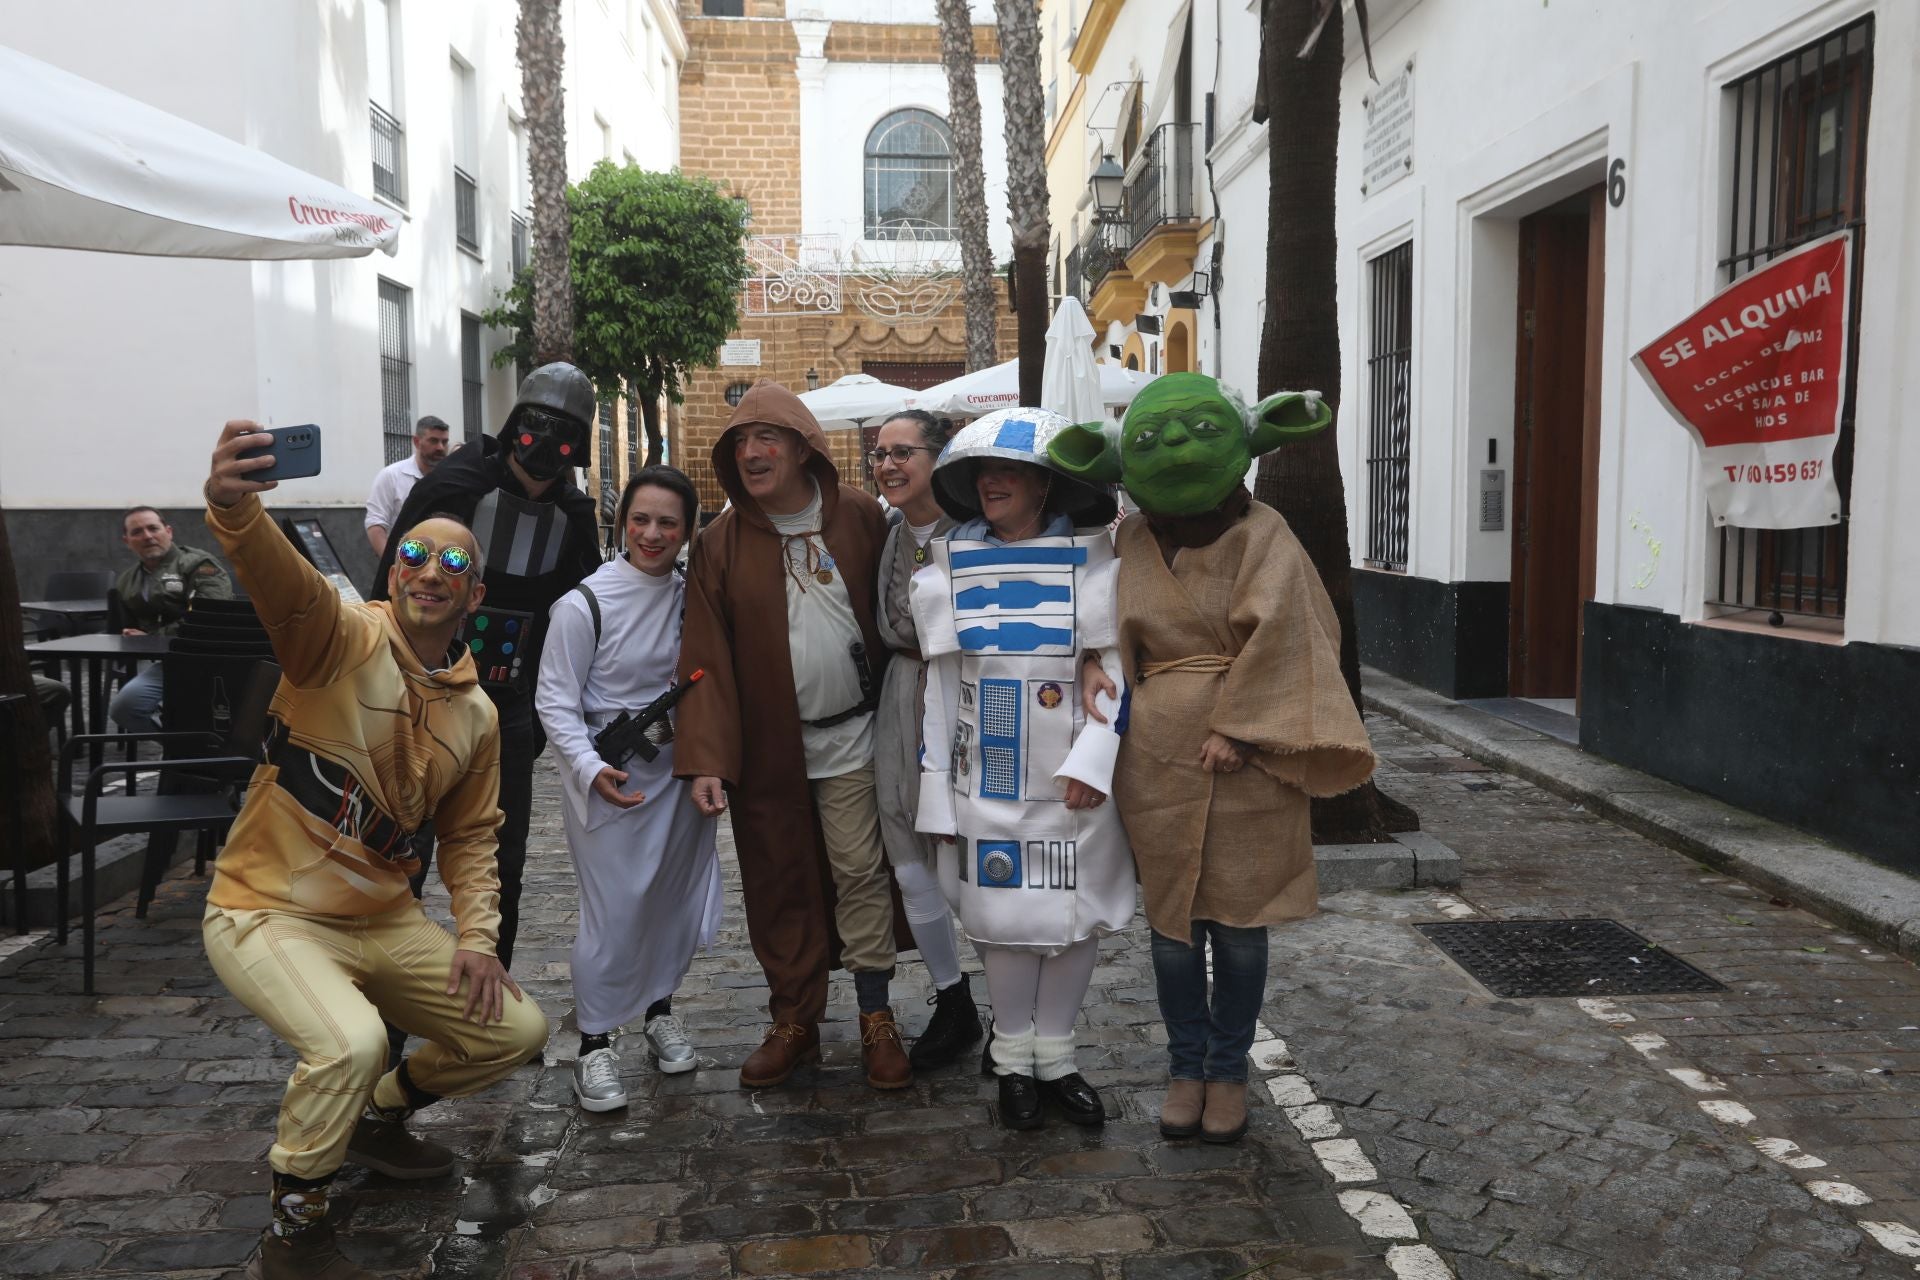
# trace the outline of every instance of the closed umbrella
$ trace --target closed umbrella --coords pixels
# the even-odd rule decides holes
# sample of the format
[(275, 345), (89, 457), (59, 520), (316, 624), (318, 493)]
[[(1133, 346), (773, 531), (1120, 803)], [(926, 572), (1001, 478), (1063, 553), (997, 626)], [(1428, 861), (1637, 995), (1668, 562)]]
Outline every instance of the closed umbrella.
[(883, 382), (868, 375), (856, 373), (847, 375), (826, 386), (799, 394), (798, 398), (806, 405), (825, 430), (857, 429), (869, 420), (895, 413), (906, 407), (915, 393), (910, 389)]
[(1046, 353), (1041, 384), (1041, 407), (1058, 413), (1075, 423), (1092, 423), (1102, 420), (1104, 408), (1099, 369), (1094, 360), (1091, 347), (1095, 332), (1078, 300), (1070, 295), (1062, 298), (1046, 334)]
[(376, 249), (396, 252), (400, 216), (389, 209), (224, 136), (11, 49), (0, 47), (0, 243), (155, 255), (239, 259), (300, 259), (362, 256)]

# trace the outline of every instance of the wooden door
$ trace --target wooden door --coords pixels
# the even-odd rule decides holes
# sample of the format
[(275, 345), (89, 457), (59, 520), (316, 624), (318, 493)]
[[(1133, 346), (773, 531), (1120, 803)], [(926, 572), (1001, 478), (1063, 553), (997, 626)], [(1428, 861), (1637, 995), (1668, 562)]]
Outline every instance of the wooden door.
[(1598, 368), (1605, 203), (1599, 186), (1521, 221), (1513, 499), (1509, 691), (1516, 697), (1571, 698), (1578, 694), (1583, 603), (1593, 596), (1598, 446)]

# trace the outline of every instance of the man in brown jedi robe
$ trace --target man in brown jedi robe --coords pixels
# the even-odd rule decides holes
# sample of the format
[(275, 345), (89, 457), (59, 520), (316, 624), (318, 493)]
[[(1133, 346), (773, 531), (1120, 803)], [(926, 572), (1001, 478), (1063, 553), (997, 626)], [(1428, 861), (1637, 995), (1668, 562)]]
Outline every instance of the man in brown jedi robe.
[(781, 1085), (799, 1063), (817, 1060), (830, 966), (837, 961), (854, 974), (865, 1070), (874, 1088), (905, 1088), (913, 1075), (888, 1003), (896, 937), (908, 938), (881, 840), (874, 780), (874, 711), (887, 652), (876, 631), (876, 579), (887, 526), (874, 498), (839, 482), (821, 427), (796, 395), (765, 379), (746, 392), (713, 452), (713, 466), (732, 503), (697, 540), (691, 556), (680, 675), (704, 669), (701, 687), (681, 704), (676, 723), (676, 775), (694, 779), (693, 800), (703, 813), (717, 816), (731, 805), (750, 939), (770, 989), (771, 1030), (740, 1070), (744, 1087)]
[[(1169, 1035), (1170, 1085), (1160, 1118), (1163, 1135), (1232, 1143), (1246, 1130), (1246, 1058), (1265, 991), (1268, 926), (1309, 916), (1317, 906), (1309, 798), (1347, 792), (1371, 776), (1376, 760), (1340, 672), (1338, 623), (1318, 574), (1282, 516), (1249, 495), (1241, 482), (1254, 456), (1326, 428), (1332, 415), (1315, 394), (1281, 393), (1248, 411), (1213, 379), (1185, 373), (1162, 376), (1134, 401), (1118, 434), (1081, 426), (1056, 438), (1054, 459), (1091, 478), (1123, 482), (1139, 508), (1116, 534), (1120, 647), (1130, 694), (1129, 721), (1116, 764), (1113, 796), (1133, 847), (1152, 937), (1156, 984)], [(1207, 944), (1213, 950), (1213, 988), (1208, 997)]]

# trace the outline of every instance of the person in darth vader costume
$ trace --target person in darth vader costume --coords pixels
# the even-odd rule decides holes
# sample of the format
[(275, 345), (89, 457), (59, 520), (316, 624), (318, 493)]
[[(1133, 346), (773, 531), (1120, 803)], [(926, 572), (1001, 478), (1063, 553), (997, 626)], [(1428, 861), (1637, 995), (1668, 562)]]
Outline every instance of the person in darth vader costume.
[[(464, 446), (416, 483), (394, 527), (405, 529), (437, 513), (452, 516), (471, 527), (482, 552), (487, 604), (466, 631), (485, 690), (498, 709), (501, 740), (499, 806), (504, 816), (498, 839), (501, 920), (497, 952), (503, 966), (510, 965), (516, 937), (530, 817), (533, 763), (546, 744), (532, 705), (545, 623), (551, 606), (601, 565), (594, 503), (573, 481), (572, 467), (586, 464), (596, 405), (591, 379), (571, 364), (555, 361), (529, 373), (499, 434)], [(383, 597), (387, 573), (403, 543), (397, 539), (386, 548), (376, 576), (376, 598)]]

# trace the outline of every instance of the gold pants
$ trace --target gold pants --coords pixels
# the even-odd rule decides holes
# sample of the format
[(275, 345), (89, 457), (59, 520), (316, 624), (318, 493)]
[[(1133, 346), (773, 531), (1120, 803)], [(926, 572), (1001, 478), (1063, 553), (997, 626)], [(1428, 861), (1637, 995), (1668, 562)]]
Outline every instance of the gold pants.
[(485, 1026), (465, 1018), (466, 990), (446, 995), (456, 940), (413, 903), (374, 917), (313, 918), (275, 910), (207, 909), (202, 930), (212, 966), (229, 991), (295, 1049), (300, 1059), (288, 1082), (269, 1159), (274, 1171), (302, 1178), (323, 1178), (340, 1168), (347, 1142), (377, 1085), (396, 1100), (401, 1096), (395, 1079), (383, 1079), (389, 1048), (383, 1018), (428, 1042), (408, 1059), (408, 1077), (418, 1089), (444, 1098), (469, 1095), (506, 1076), (541, 1052), (548, 1036), (547, 1020), (530, 998), (503, 997), (505, 1018)]
[(811, 780), (811, 788), (836, 889), (836, 925), (843, 944), (842, 965), (850, 972), (886, 972), (896, 963), (890, 874), (881, 837), (873, 767), (869, 766), (842, 775)]

